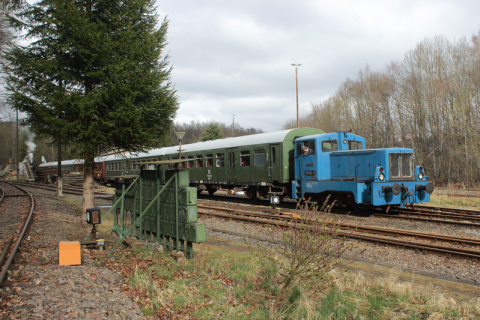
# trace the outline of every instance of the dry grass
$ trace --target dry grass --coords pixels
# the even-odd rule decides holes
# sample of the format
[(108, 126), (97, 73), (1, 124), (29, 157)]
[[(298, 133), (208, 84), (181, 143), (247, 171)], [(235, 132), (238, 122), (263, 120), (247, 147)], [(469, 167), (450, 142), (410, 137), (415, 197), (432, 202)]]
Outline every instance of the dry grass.
[[(179, 262), (166, 253), (156, 253), (144, 248), (137, 248), (133, 250), (119, 250), (116, 260), (122, 267), (131, 265), (129, 279), (136, 296), (135, 300), (141, 305), (145, 315), (153, 315), (158, 318), (199, 319), (264, 319), (268, 317), (270, 308), (281, 283), (281, 278), (261, 254), (223, 252), (204, 244), (202, 252), (197, 252), (196, 259)], [(323, 292), (317, 290), (320, 279), (312, 278), (298, 289), (287, 309), (278, 310), (278, 319), (451, 319), (480, 319), (480, 296), (467, 302), (458, 301), (442, 293), (438, 287), (415, 280), (402, 281), (394, 274), (384, 276), (372, 275), (359, 271), (343, 271), (335, 269), (329, 274), (334, 280), (331, 287)]]
[(468, 185), (463, 182), (459, 183), (454, 183), (450, 182), (446, 183), (436, 183), (434, 182), (436, 188), (442, 189), (453, 190), (473, 190), (480, 191), (480, 187), (478, 184), (474, 184)]
[(452, 298), (448, 297), (441, 293), (433, 292), (417, 285), (415, 282), (400, 282), (397, 276), (390, 275), (385, 277), (371, 277), (362, 272), (349, 272), (341, 275), (337, 269), (331, 272), (336, 277), (335, 284), (335, 289), (344, 292), (355, 292), (356, 296), (367, 297), (374, 292), (379, 293), (386, 297), (398, 297), (398, 304), (393, 310), (384, 310), (393, 317), (394, 311), (399, 309), (406, 310), (414, 310), (430, 314), (437, 314), (435, 319), (443, 319), (443, 317), (455, 319), (477, 319), (480, 315), (480, 297), (474, 298), (468, 302), (459, 302)]
[(447, 207), (463, 208), (467, 209), (480, 210), (480, 198), (468, 197), (455, 197), (443, 195), (439, 195), (433, 194), (431, 197), (430, 202), (424, 204), (429, 205)]

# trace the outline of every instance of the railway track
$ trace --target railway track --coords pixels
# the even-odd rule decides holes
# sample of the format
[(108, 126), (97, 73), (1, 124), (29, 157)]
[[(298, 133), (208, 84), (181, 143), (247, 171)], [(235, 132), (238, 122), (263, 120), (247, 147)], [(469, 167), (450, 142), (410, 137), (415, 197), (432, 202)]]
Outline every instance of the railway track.
[[(350, 211), (346, 208), (340, 207), (333, 207), (332, 213), (357, 215), (364, 216), (371, 216), (379, 218), (399, 219), (413, 221), (420, 221), (432, 223), (446, 224), (476, 228), (480, 228), (480, 211), (458, 208), (452, 208), (420, 205), (415, 207), (415, 209), (410, 208), (398, 209), (392, 209), (388, 215), (380, 209), (363, 209), (356, 211)], [(259, 205), (268, 207), (271, 204), (266, 200), (262, 200), (252, 201), (244, 197), (225, 195), (217, 195), (211, 196), (201, 195), (198, 199), (225, 201), (236, 203), (241, 203)], [(292, 201), (284, 202), (277, 207), (281, 210), (294, 210), (297, 206), (297, 202)]]
[[(464, 258), (480, 259), (480, 240), (471, 238), (465, 238), (419, 232), (358, 225), (342, 223), (338, 225), (341, 230), (339, 235), (344, 237), (405, 248)], [(269, 213), (246, 211), (217, 207), (198, 205), (198, 213), (218, 217), (268, 225), (285, 225), (294, 218), (290, 215), (277, 215), (273, 216)], [(425, 242), (412, 241), (411, 239), (423, 239)], [(438, 243), (450, 243), (451, 246), (442, 245)]]
[(480, 215), (464, 214), (458, 214), (453, 212), (447, 213), (440, 211), (436, 212), (428, 210), (409, 211), (401, 209), (391, 211), (397, 215), (382, 214), (384, 213), (374, 214), (371, 216), (378, 217), (398, 219), (403, 219), (413, 221), (419, 221), (440, 223), (464, 226), (471, 227), (480, 227)]
[[(0, 266), (1, 270), (0, 275), (0, 287), (4, 280), (8, 270), (12, 264), (13, 260), (33, 216), (33, 212), (35, 208), (35, 202), (33, 196), (27, 191), (20, 187), (7, 182), (0, 182), (0, 187), (2, 190), (2, 194), (0, 202), (0, 208), (2, 209), (0, 212), (0, 239), (1, 243), (0, 252)], [(30, 202), (29, 208), (22, 208), (23, 197), (29, 198)], [(10, 208), (14, 208), (18, 215), (11, 214), (14, 211)], [(6, 209), (7, 204), (10, 210)]]
[[(56, 186), (44, 185), (34, 184), (30, 183), (16, 182), (14, 184), (18, 186), (28, 187), (33, 188), (44, 189), (42, 190), (56, 191)], [(63, 193), (68, 194), (79, 195), (83, 195), (83, 189), (78, 187), (70, 186), (66, 186), (62, 188)], [(113, 197), (112, 194), (106, 193), (104, 192), (94, 191), (95, 198), (97, 198), (108, 199)]]

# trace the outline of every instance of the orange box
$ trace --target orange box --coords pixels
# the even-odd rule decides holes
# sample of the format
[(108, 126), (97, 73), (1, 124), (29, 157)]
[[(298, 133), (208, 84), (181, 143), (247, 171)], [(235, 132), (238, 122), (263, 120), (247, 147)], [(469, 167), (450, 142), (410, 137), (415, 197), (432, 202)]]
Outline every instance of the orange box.
[(81, 263), (81, 257), (80, 242), (78, 241), (63, 241), (59, 243), (59, 265), (80, 265)]

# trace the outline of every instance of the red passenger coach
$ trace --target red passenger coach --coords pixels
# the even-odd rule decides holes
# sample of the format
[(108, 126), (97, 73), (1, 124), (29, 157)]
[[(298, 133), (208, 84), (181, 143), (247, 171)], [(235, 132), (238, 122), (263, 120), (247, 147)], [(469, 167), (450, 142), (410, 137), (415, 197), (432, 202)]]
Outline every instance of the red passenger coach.
[[(94, 159), (95, 168), (94, 169), (94, 173), (93, 177), (95, 181), (99, 182), (103, 182), (105, 177), (105, 160), (108, 156), (104, 156), (102, 157), (98, 157)], [(76, 160), (74, 164), (74, 172), (81, 173), (85, 172), (84, 171), (84, 160), (82, 159), (80, 160)]]
[(100, 182), (104, 182), (105, 176), (105, 161), (107, 157), (108, 156), (103, 156), (105, 157), (99, 157), (95, 158), (94, 162), (95, 164), (94, 176), (94, 180)]

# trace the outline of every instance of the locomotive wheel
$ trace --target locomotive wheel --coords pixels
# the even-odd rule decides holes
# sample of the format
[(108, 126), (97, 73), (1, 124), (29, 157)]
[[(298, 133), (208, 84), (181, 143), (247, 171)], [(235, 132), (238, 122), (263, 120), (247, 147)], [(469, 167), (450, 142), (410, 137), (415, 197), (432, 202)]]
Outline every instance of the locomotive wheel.
[(216, 189), (212, 188), (207, 188), (208, 194), (211, 196), (213, 196), (216, 191)]

